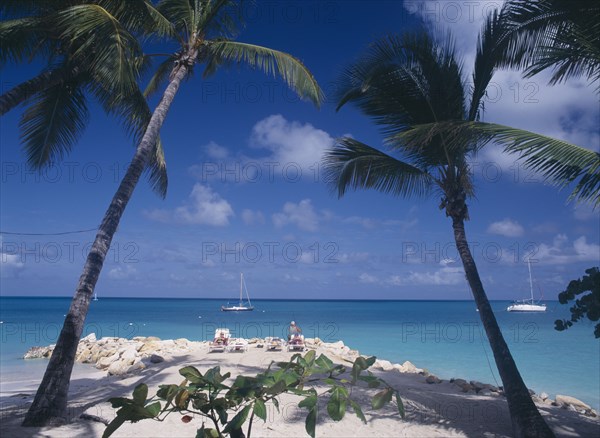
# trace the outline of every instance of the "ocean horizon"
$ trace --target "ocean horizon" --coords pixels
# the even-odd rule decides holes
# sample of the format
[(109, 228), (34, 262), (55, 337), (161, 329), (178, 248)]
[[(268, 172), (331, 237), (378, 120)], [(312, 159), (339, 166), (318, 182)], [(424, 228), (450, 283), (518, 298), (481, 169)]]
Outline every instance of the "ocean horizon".
[[(228, 299), (196, 298), (101, 297), (91, 303), (83, 335), (95, 333), (98, 338), (105, 336), (131, 338), (135, 336), (156, 336), (162, 339), (186, 338), (193, 341), (211, 340), (217, 327), (228, 327), (234, 337), (248, 337), (284, 336), (290, 321), (297, 321), (307, 338), (319, 337), (325, 342), (343, 341), (346, 345), (366, 356), (376, 356), (394, 363), (402, 363), (407, 360), (443, 379), (460, 378), (502, 385), (473, 300), (358, 300), (252, 299), (255, 309), (251, 312), (221, 312), (220, 308)], [(499, 324), (527, 386), (538, 393), (571, 395), (589, 404), (595, 409), (600, 410), (600, 365), (597, 340), (593, 336), (592, 321), (582, 321), (565, 332), (554, 331), (554, 320), (569, 317), (568, 306), (547, 300), (548, 311), (538, 314), (505, 312), (510, 301), (499, 300), (491, 302)], [(42, 375), (47, 360), (23, 361), (22, 356), (30, 347), (55, 343), (72, 297), (16, 297), (0, 296), (0, 372), (4, 386), (20, 380), (27, 374)]]

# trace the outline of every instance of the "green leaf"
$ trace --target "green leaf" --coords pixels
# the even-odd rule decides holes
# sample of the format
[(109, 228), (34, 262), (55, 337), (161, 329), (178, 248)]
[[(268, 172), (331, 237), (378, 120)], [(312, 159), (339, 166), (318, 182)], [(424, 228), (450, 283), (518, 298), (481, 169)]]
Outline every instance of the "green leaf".
[(392, 400), (393, 392), (393, 388), (387, 388), (375, 395), (372, 400), (372, 408), (376, 410), (381, 409), (384, 405)]
[(223, 430), (223, 433), (229, 433), (233, 430), (241, 429), (242, 426), (246, 420), (250, 411), (251, 405), (247, 405), (230, 420), (227, 424)]
[(316, 407), (317, 401), (317, 397), (316, 392), (300, 401), (298, 405), (301, 408), (307, 408), (311, 410)]
[(253, 411), (256, 416), (264, 421), (266, 421), (267, 417), (267, 413), (266, 406), (263, 400), (261, 399), (256, 399), (254, 406)]
[(352, 399), (348, 399), (349, 402), (353, 410), (359, 419), (365, 424), (367, 423), (366, 417), (365, 417), (363, 412), (359, 404), (353, 400)]
[(133, 404), (133, 400), (121, 397), (117, 397), (113, 398), (110, 398), (109, 401), (112, 405), (113, 408), (119, 408), (124, 406), (128, 406), (132, 404)]
[(316, 352), (315, 350), (311, 350), (307, 352), (304, 357), (305, 361), (309, 364), (309, 367), (313, 365), (315, 361)]
[(155, 402), (145, 407), (146, 410), (149, 416), (154, 417), (155, 417), (159, 414), (161, 410), (161, 406), (160, 402)]
[(327, 411), (329, 415), (334, 421), (338, 421), (342, 420), (345, 414), (346, 410), (346, 397), (340, 387), (336, 387), (333, 392), (327, 404)]
[(315, 437), (315, 433), (317, 418), (317, 411), (316, 407), (312, 409), (311, 409), (308, 414), (305, 421), (305, 429), (308, 434), (313, 438)]
[(276, 398), (272, 398), (274, 399), (271, 399), (271, 401), (279, 413), (279, 402)]
[(315, 364), (321, 368), (326, 372), (332, 369), (333, 367), (333, 361), (326, 356), (322, 354), (315, 360)]
[(186, 366), (188, 367), (181, 368), (179, 371), (180, 375), (181, 375), (191, 382), (197, 384), (203, 383), (204, 381), (202, 377), (203, 377), (199, 370), (192, 366)]
[(160, 385), (157, 394), (158, 397), (170, 403), (177, 393), (178, 393), (180, 386), (172, 384), (170, 385)]
[(219, 434), (217, 430), (212, 428), (205, 428), (204, 425), (199, 429), (198, 429), (196, 434), (196, 438), (219, 438)]
[(395, 391), (395, 395), (398, 409), (398, 411), (400, 415), (404, 420), (405, 417), (405, 410), (403, 402), (400, 396), (399, 391)]

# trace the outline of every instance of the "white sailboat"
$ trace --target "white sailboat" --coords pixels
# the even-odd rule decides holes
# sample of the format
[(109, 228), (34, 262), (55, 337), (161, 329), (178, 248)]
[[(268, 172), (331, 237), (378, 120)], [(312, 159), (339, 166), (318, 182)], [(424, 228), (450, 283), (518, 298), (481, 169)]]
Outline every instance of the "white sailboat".
[(94, 293), (93, 301), (98, 301), (97, 292)]
[(507, 311), (512, 312), (546, 312), (546, 304), (535, 302), (533, 294), (533, 285), (530, 259), (528, 259), (528, 263), (529, 277), (531, 298), (513, 302), (509, 307), (508, 305)]
[[(251, 303), (245, 283), (243, 277), (243, 273), (240, 273), (240, 287), (239, 304), (236, 306), (221, 306), (221, 311), (250, 311), (255, 310)], [(247, 299), (247, 306), (243, 301), (243, 290), (245, 290)]]

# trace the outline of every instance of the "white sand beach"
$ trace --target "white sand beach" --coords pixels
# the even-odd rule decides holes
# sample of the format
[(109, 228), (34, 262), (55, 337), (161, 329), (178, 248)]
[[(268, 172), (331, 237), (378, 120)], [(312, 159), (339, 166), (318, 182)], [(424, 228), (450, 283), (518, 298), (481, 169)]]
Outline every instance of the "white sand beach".
[[(170, 341), (159, 341), (155, 337), (136, 340), (139, 352), (145, 349), (142, 360), (134, 360), (138, 365), (121, 375), (108, 375), (105, 359), (100, 370), (90, 364), (76, 366), (71, 382), (69, 402), (69, 424), (56, 428), (21, 428), (20, 424), (37, 388), (39, 376), (22, 376), (18, 383), (5, 384), (0, 395), (0, 437), (100, 437), (106, 427), (103, 423), (90, 419), (90, 416), (109, 421), (114, 418), (115, 411), (107, 401), (110, 397), (121, 396), (131, 397), (132, 389), (141, 382), (147, 383), (153, 396), (161, 383), (180, 383), (182, 378), (177, 371), (184, 366), (193, 365), (203, 372), (219, 364), (223, 372), (231, 372), (233, 378), (239, 374), (254, 375), (264, 370), (272, 361), (288, 360), (294, 353), (286, 351), (267, 351), (261, 340), (252, 340), (246, 352), (209, 352), (208, 342)], [(372, 367), (373, 372), (400, 391), (406, 410), (406, 418), (401, 420), (393, 404), (376, 411), (371, 410), (366, 388), (359, 395), (368, 423), (364, 424), (349, 411), (341, 422), (334, 422), (326, 415), (324, 406), (317, 423), (316, 436), (324, 437), (510, 437), (511, 429), (506, 400), (501, 393), (472, 385), (461, 380), (453, 382), (441, 381), (407, 363), (396, 365), (380, 360)], [(600, 435), (600, 420), (592, 410), (583, 415), (584, 408), (537, 397), (536, 402), (545, 419), (558, 437), (591, 437)], [(297, 407), (300, 398), (290, 395), (285, 395), (280, 398), (280, 412), (272, 406), (267, 407), (267, 422), (255, 418), (252, 430), (252, 437), (307, 437), (304, 427), (306, 411)], [(119, 437), (193, 437), (202, 423), (200, 416), (185, 424), (179, 414), (172, 414), (164, 421), (145, 420), (135, 424), (126, 423), (112, 436)], [(323, 353), (335, 361), (346, 365), (358, 354), (339, 342), (331, 344), (307, 339), (307, 348), (316, 350), (317, 355)], [(79, 359), (88, 354), (80, 343)], [(149, 360), (153, 353), (155, 363)], [(124, 354), (125, 348), (117, 356)]]

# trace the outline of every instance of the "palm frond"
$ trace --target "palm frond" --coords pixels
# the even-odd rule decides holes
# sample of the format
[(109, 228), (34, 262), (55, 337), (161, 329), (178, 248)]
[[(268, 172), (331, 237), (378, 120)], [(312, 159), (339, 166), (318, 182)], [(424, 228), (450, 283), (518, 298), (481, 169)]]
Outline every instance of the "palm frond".
[(496, 124), (483, 124), (481, 129), (494, 135), (494, 141), (504, 145), (506, 152), (519, 154), (526, 167), (540, 174), (549, 182), (561, 188), (577, 183), (569, 199), (589, 202), (597, 208), (600, 204), (600, 153), (574, 145), (570, 143), (527, 131)]
[(24, 113), (20, 123), (23, 144), (29, 165), (36, 169), (40, 169), (54, 161), (60, 159), (69, 152), (81, 134), (89, 117), (88, 111), (84, 94), (78, 83), (67, 82), (44, 90), (36, 95), (32, 100), (31, 104)]
[(342, 197), (348, 189), (372, 189), (402, 197), (425, 196), (429, 193), (435, 181), (432, 175), (423, 170), (408, 163), (401, 161), (365, 144), (351, 138), (345, 137), (338, 140), (337, 144), (325, 154), (324, 161), (325, 181)]
[(135, 65), (129, 60), (141, 55), (141, 48), (135, 38), (106, 9), (94, 4), (85, 4), (63, 9), (57, 13), (56, 22), (61, 31), (61, 38), (74, 41), (71, 57), (78, 60), (80, 64), (87, 65), (88, 70), (93, 71), (95, 77), (107, 84), (113, 84), (113, 89), (117, 92), (128, 94), (137, 88), (137, 73), (131, 68)]
[(168, 80), (169, 76), (173, 69), (177, 60), (176, 56), (170, 56), (157, 67), (155, 72), (145, 89), (143, 94), (146, 98), (152, 96), (159, 88), (164, 82)]
[(287, 84), (292, 89), (302, 98), (312, 101), (316, 106), (320, 106), (323, 99), (323, 94), (316, 80), (311, 73), (300, 60), (286, 53), (256, 45), (226, 40), (219, 40), (207, 42), (208, 58), (208, 65), (214, 64), (219, 65), (232, 62), (238, 64), (244, 64), (261, 70), (268, 74), (282, 78)]
[(600, 3), (593, 1), (569, 0), (510, 0), (504, 5), (502, 14), (505, 18), (508, 28), (502, 44), (503, 55), (499, 66), (524, 69), (528, 78), (550, 67), (561, 66), (552, 74), (551, 83), (557, 83), (574, 76), (587, 75), (589, 79), (594, 79), (600, 64)]
[[(0, 66), (4, 65), (8, 62), (21, 62), (30, 57), (40, 45), (40, 41), (43, 41), (46, 36), (43, 21), (36, 17), (25, 17), (16, 19), (0, 22)], [(47, 40), (44, 44), (51, 44)]]

